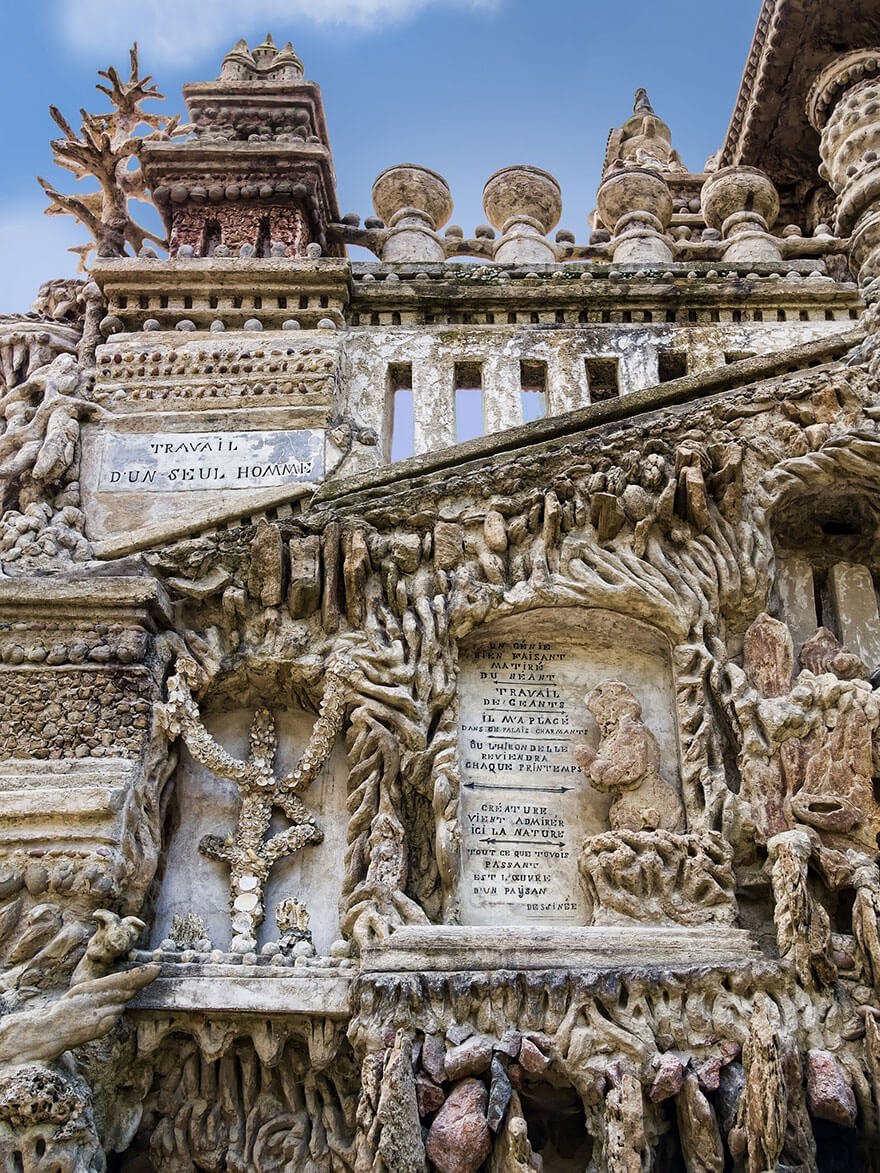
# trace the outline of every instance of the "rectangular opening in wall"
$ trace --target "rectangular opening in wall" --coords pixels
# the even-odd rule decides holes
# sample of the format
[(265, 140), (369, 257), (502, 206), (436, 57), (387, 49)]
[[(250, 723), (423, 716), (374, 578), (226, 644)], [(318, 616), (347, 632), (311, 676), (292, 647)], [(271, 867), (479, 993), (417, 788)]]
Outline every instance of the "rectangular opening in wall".
[(547, 413), (547, 365), (544, 361), (524, 360), (520, 362), (521, 385), (521, 400), (523, 420), (526, 423), (545, 417)]
[(594, 357), (585, 359), (587, 379), (591, 402), (598, 402), (618, 397), (620, 393), (619, 382), (619, 360), (615, 357)]
[(455, 363), (454, 371), (456, 442), (461, 443), (485, 435), (483, 401), (482, 372), (481, 364), (476, 362)]
[(658, 353), (658, 378), (660, 383), (666, 382), (687, 376), (687, 357), (686, 352), (662, 349)]
[(387, 372), (386, 397), (386, 432), (384, 449), (389, 460), (394, 461), (406, 459), (414, 454), (414, 417), (412, 363), (394, 363), (389, 365)]

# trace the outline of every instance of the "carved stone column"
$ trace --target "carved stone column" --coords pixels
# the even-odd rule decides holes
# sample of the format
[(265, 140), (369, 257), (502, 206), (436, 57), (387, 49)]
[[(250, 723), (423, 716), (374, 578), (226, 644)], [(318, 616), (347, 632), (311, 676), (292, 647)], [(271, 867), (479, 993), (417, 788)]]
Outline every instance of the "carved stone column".
[(880, 274), (880, 52), (879, 48), (857, 50), (838, 57), (824, 69), (814, 83), (807, 100), (807, 114), (812, 125), (820, 134), (821, 176), (828, 181), (836, 196), (835, 229), (838, 236), (851, 236), (851, 254), (860, 282), (865, 283)]

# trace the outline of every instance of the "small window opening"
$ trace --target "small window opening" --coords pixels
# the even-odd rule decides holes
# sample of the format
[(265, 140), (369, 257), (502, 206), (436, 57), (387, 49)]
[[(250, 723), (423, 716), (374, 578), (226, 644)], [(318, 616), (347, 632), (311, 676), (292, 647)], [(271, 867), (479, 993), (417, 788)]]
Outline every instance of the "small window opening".
[(216, 219), (208, 219), (205, 224), (203, 235), (201, 254), (206, 257), (213, 256), (216, 248), (222, 241), (222, 234), (220, 222)]
[(256, 242), (255, 252), (257, 257), (264, 258), (268, 258), (271, 254), (271, 231), (270, 218), (268, 216), (260, 218)]
[(461, 443), (485, 435), (483, 403), (482, 370), (480, 363), (470, 362), (456, 363), (454, 369), (456, 442)]
[(591, 402), (595, 403), (618, 397), (620, 393), (619, 382), (619, 360), (615, 357), (595, 357), (585, 359), (587, 378)]
[(660, 384), (666, 382), (686, 376), (687, 372), (687, 356), (685, 352), (670, 350), (660, 350), (658, 354), (658, 376)]
[(834, 312), (830, 309), (826, 309), (824, 315), (826, 321), (834, 321)]
[(299, 298), (299, 309), (303, 310), (309, 308), (309, 300), (308, 295), (302, 294)]
[(732, 312), (732, 321), (735, 323), (741, 323), (743, 319), (742, 312), (740, 309), (734, 309)]
[(665, 313), (665, 319), (667, 323), (676, 323), (676, 309), (667, 309)]
[(414, 413), (412, 363), (394, 363), (389, 365), (387, 373), (385, 450), (391, 461), (406, 459), (414, 454)]
[(831, 602), (831, 595), (828, 582), (828, 574), (826, 569), (818, 567), (813, 567), (813, 585), (815, 610), (818, 625), (827, 627), (836, 637), (840, 638), (836, 614)]
[(809, 321), (809, 312), (806, 310), (801, 310), (799, 313), (799, 321)]
[(753, 319), (755, 322), (759, 322), (763, 321), (763, 311), (759, 309), (755, 309), (753, 315)]
[(278, 297), (277, 301), (277, 305), (279, 309), (287, 309), (287, 297), (283, 295)]
[(777, 321), (781, 322), (785, 322), (787, 320), (786, 315), (786, 311), (783, 309), (779, 309), (777, 312)]
[(547, 416), (547, 366), (545, 362), (530, 360), (523, 360), (520, 365), (521, 379), (521, 401), (523, 421), (527, 423)]

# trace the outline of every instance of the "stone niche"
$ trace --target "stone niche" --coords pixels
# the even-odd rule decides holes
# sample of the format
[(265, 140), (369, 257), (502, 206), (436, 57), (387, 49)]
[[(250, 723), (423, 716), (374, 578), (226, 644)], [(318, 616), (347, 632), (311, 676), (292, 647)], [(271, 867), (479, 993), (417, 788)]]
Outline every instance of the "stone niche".
[[(229, 907), (229, 868), (205, 856), (198, 849), (204, 835), (226, 836), (235, 829), (240, 797), (234, 783), (218, 776), (200, 764), (182, 746), (175, 786), (173, 827), (167, 847), (165, 870), (159, 896), (152, 941), (155, 946), (168, 935), (174, 914), (196, 913), (204, 919), (213, 947), (228, 950), (232, 934)], [(308, 844), (293, 856), (279, 860), (272, 868), (265, 889), (265, 919), (258, 933), (259, 946), (280, 936), (274, 917), (277, 904), (287, 898), (299, 898), (308, 908), (314, 944), (319, 955), (327, 955), (330, 944), (340, 936), (338, 911), (346, 837), (347, 766), (342, 741), (335, 746), (326, 767), (301, 797), (324, 834), (322, 843)], [(274, 711), (278, 737), (277, 770), (281, 775), (293, 768), (307, 743), (316, 717), (301, 711)], [(204, 717), (207, 730), (234, 758), (246, 758), (253, 709), (237, 709)], [(282, 813), (275, 811), (270, 835), (287, 825)]]
[(584, 837), (607, 830), (610, 799), (591, 787), (574, 758), (576, 744), (598, 745), (599, 731), (583, 700), (589, 689), (607, 680), (627, 683), (642, 706), (642, 720), (660, 744), (663, 777), (679, 786), (678, 743), (669, 641), (658, 629), (637, 619), (601, 609), (538, 609), (484, 626), (461, 644), (459, 744), (461, 775), (462, 874), (460, 884), (461, 919), (465, 925), (573, 926), (589, 924), (589, 912), (576, 865)]

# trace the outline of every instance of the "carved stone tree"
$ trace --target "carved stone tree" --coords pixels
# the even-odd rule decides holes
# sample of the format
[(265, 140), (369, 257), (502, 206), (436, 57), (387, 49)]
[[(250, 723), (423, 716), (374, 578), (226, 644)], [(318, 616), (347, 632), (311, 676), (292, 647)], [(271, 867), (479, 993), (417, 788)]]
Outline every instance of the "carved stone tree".
[[(353, 667), (346, 660), (336, 660), (330, 665), (319, 715), (308, 745), (296, 767), (282, 778), (275, 774), (277, 736), (274, 718), (267, 709), (258, 709), (251, 724), (248, 760), (238, 760), (226, 752), (206, 730), (190, 690), (195, 678), (195, 664), (183, 658), (168, 683), (168, 701), (161, 709), (161, 717), (170, 736), (181, 736), (192, 756), (219, 776), (235, 782), (241, 797), (235, 833), (225, 837), (205, 835), (198, 848), (204, 855), (227, 864), (230, 871), (230, 907), (233, 931), (232, 952), (247, 953), (256, 948), (256, 931), (264, 919), (263, 890), (271, 868), (280, 859), (294, 854), (308, 844), (321, 842), (324, 836), (299, 795), (313, 782), (326, 763), (342, 725), (346, 703), (347, 680)], [(275, 809), (282, 811), (291, 826), (266, 838)]]
[[(189, 127), (179, 125), (179, 115), (169, 118), (143, 111), (143, 101), (164, 99), (149, 77), (140, 77), (137, 44), (130, 50), (130, 76), (124, 81), (113, 66), (99, 73), (109, 84), (95, 86), (109, 98), (114, 110), (108, 113), (90, 113), (81, 109), (82, 121), (78, 135), (56, 107), (50, 107), (50, 114), (65, 136), (51, 143), (55, 162), (80, 180), (88, 178), (97, 180), (100, 189), (77, 196), (62, 193), (41, 177), (39, 182), (51, 200), (47, 215), (74, 215), (94, 237), (92, 243), (70, 250), (80, 253), (82, 269), (90, 252), (95, 250), (98, 257), (124, 257), (127, 244), (137, 251), (149, 240), (164, 246), (164, 240), (136, 223), (128, 211), (129, 200), (143, 197), (146, 190), (145, 180), (137, 160), (144, 142), (168, 140), (189, 133)], [(143, 126), (149, 128), (149, 134), (138, 133)]]

